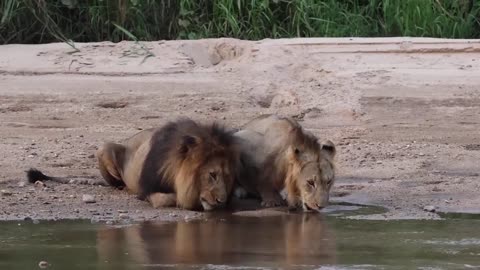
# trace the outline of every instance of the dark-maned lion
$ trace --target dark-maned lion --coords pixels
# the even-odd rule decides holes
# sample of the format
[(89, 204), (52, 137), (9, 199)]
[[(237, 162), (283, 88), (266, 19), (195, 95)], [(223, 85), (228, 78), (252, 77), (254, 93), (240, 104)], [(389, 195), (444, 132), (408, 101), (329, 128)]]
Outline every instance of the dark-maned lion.
[[(238, 160), (239, 153), (232, 133), (227, 131), (216, 124), (206, 125), (199, 124), (189, 119), (184, 119), (168, 123), (160, 128), (143, 130), (120, 144), (109, 142), (104, 144), (97, 152), (98, 164), (102, 176), (112, 186), (125, 186), (129, 192), (137, 194), (140, 199), (149, 201), (155, 208), (177, 206), (181, 208), (194, 210), (199, 209), (210, 210), (225, 205), (233, 187), (235, 165)], [(29, 179), (32, 180), (49, 180), (47, 179)]]
[(328, 205), (330, 190), (335, 180), (334, 159), (336, 151), (334, 144), (330, 141), (320, 144), (315, 136), (301, 127), (294, 119), (275, 115), (263, 115), (251, 121), (235, 134), (241, 148), (241, 156), (237, 172), (237, 183), (249, 193), (259, 196), (262, 201), (262, 205), (268, 207), (278, 206), (283, 204), (282, 194), (290, 208), (301, 207), (305, 210), (320, 210)]

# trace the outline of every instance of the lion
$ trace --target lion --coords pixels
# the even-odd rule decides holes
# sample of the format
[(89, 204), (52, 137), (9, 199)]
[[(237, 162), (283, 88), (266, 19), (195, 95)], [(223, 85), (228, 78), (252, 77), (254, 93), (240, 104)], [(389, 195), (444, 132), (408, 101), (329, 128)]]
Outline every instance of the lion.
[(328, 205), (330, 192), (335, 180), (335, 173), (334, 158), (336, 154), (335, 144), (328, 140), (321, 144), (315, 136), (304, 129), (292, 118), (276, 115), (263, 115), (246, 124), (242, 129), (234, 134), (241, 148), (241, 155), (237, 170), (237, 182), (239, 187), (235, 191), (235, 196), (242, 197), (249, 193), (260, 198), (264, 207), (273, 207), (283, 205), (285, 199), (289, 209), (301, 208), (305, 211), (315, 210), (319, 211)]
[[(191, 210), (198, 210), (202, 208), (207, 211), (225, 206), (233, 188), (234, 180), (234, 171), (239, 157), (239, 153), (233, 133), (215, 123), (208, 125), (199, 124), (190, 119), (182, 119), (168, 123), (162, 127), (144, 130), (127, 139), (122, 143), (107, 142), (98, 150), (96, 154), (101, 175), (109, 185), (122, 188), (126, 187), (127, 191), (136, 195), (139, 199), (149, 201), (154, 208), (179, 206), (178, 207)], [(31, 182), (38, 180), (60, 180), (62, 179), (46, 176), (35, 170), (30, 170), (28, 175)]]

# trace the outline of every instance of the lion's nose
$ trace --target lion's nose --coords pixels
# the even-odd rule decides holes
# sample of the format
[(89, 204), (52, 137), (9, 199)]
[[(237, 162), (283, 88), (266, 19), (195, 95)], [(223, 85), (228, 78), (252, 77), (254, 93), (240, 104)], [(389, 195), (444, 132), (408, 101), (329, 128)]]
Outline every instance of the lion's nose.
[(318, 203), (316, 205), (318, 210), (320, 210), (324, 208), (325, 206)]

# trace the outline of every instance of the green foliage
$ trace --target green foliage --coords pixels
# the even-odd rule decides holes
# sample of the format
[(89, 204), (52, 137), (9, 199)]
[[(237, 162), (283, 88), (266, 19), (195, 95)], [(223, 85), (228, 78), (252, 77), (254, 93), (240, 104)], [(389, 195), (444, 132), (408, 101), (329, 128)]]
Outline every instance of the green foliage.
[(57, 41), (67, 42), (73, 47), (71, 40), (82, 42), (110, 40), (114, 42), (131, 38), (130, 33), (140, 41), (168, 39), (189, 39), (223, 37), (231, 37), (256, 40), (266, 38), (298, 37), (405, 36), (422, 36), (452, 38), (480, 38), (480, 1), (474, 0), (85, 0), (1, 0), (0, 5), (0, 43), (41, 43)]

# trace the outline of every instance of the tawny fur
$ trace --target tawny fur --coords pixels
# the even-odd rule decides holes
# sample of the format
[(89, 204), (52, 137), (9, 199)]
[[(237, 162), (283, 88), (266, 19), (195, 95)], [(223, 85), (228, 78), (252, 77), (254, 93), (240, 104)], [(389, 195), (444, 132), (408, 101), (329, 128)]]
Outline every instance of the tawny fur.
[(171, 193), (175, 194), (175, 204), (179, 207), (188, 209), (213, 208), (225, 202), (232, 189), (233, 183), (233, 173), (238, 155), (238, 151), (231, 133), (215, 124), (209, 125), (202, 125), (188, 119), (171, 122), (160, 128), (145, 130), (128, 139), (121, 144), (107, 143), (97, 152), (101, 174), (109, 184), (118, 186), (125, 185), (128, 191), (137, 195), (141, 199), (147, 199), (156, 207), (166, 207), (173, 205)]
[[(326, 206), (328, 202), (328, 193), (333, 184), (334, 176), (334, 165), (335, 147), (332, 142), (328, 141), (324, 144), (320, 144), (315, 136), (301, 127), (294, 119), (276, 115), (263, 115), (246, 124), (242, 130), (238, 131), (235, 135), (241, 146), (241, 161), (238, 168), (237, 182), (249, 192), (260, 197), (264, 206), (275, 206), (283, 204), (282, 199), (279, 193), (284, 189), (286, 194), (286, 202), (290, 208), (299, 207), (318, 210)], [(312, 183), (311, 187), (306, 184)]]
[(106, 142), (96, 153), (100, 173), (106, 182), (88, 179), (87, 181), (82, 180), (48, 176), (33, 168), (26, 172), (29, 182), (42, 181), (53, 181), (63, 183), (71, 183), (109, 185), (121, 188), (126, 187), (127, 191), (136, 195), (143, 200), (147, 200), (155, 207), (167, 207), (176, 206), (187, 209), (196, 210), (210, 210), (222, 206), (226, 203), (233, 188), (235, 172), (234, 171), (239, 158), (239, 151), (232, 133), (215, 123), (207, 125), (197, 123), (189, 119), (182, 119), (168, 123), (162, 127), (145, 130), (140, 132), (120, 143)]

